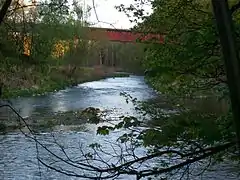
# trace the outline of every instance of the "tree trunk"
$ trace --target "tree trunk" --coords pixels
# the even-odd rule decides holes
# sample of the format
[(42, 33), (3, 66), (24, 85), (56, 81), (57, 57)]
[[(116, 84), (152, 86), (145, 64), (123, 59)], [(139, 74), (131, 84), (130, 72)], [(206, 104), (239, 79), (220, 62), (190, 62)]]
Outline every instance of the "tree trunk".
[(230, 91), (230, 95), (234, 121), (236, 128), (237, 140), (240, 151), (240, 63), (234, 39), (234, 33), (232, 20), (229, 9), (227, 0), (212, 0), (213, 8), (217, 26), (219, 33), (221, 45), (222, 47), (222, 51), (224, 58), (226, 70), (229, 89)]

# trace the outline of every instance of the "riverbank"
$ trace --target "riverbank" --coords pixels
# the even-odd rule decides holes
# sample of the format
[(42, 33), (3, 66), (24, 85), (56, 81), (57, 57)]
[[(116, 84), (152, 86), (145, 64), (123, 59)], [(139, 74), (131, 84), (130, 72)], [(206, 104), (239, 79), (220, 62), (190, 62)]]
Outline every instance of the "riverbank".
[(190, 96), (186, 94), (182, 94), (182, 96), (179, 96), (179, 94), (174, 94), (174, 92), (169, 93), (165, 93), (164, 89), (164, 85), (161, 84), (163, 83), (156, 78), (153, 78), (145, 77), (145, 81), (149, 86), (149, 87), (153, 88), (156, 93), (159, 94), (159, 97), (155, 99), (153, 103), (156, 104), (157, 107), (162, 105), (164, 100), (166, 105), (170, 105), (172, 109), (177, 109), (183, 113), (184, 115), (184, 112), (188, 112), (189, 117), (192, 117), (192, 114), (200, 113), (202, 116), (214, 114), (217, 116), (211, 119), (213, 120), (214, 121), (220, 117), (224, 117), (228, 118), (229, 114), (231, 111), (231, 107), (229, 98), (225, 95), (223, 98), (223, 93), (216, 92), (216, 90), (211, 89), (203, 91), (200, 91), (196, 92)]
[(12, 66), (9, 71), (1, 72), (1, 80), (3, 84), (3, 91), (2, 98), (6, 99), (11, 98), (27, 96), (31, 96), (42, 95), (47, 93), (64, 89), (67, 87), (71, 87), (81, 83), (98, 80), (111, 77), (124, 77), (129, 76), (129, 74), (123, 73), (117, 73), (115, 68), (99, 66), (91, 67), (73, 67), (69, 66), (53, 67), (49, 67), (44, 69), (40, 69), (35, 66), (33, 66), (26, 68)]

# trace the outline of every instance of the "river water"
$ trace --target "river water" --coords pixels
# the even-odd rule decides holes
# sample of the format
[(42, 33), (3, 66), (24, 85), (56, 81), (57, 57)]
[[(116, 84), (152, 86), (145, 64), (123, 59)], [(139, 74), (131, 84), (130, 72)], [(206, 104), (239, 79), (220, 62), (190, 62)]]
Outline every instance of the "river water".
[[(138, 99), (143, 101), (156, 98), (158, 95), (149, 87), (144, 83), (144, 77), (138, 76), (129, 76), (131, 77), (115, 78), (110, 78), (98, 81), (84, 83), (72, 88), (68, 88), (64, 90), (46, 95), (24, 98), (18, 98), (12, 100), (13, 105), (20, 113), (24, 117), (28, 117), (34, 115), (43, 113), (46, 114), (54, 112), (65, 112), (71, 110), (77, 110), (86, 108), (90, 106), (99, 108), (102, 110), (111, 110), (111, 116), (132, 115), (136, 115), (132, 103), (125, 103), (125, 98), (119, 95), (121, 92), (125, 92)], [(26, 137), (21, 132), (13, 132), (4, 135), (0, 135), (0, 179), (8, 180), (12, 179), (21, 180), (32, 180), (47, 179), (51, 180), (58, 179), (62, 180), (67, 179), (78, 179), (71, 177), (71, 178), (51, 170), (50, 170), (43, 166), (38, 164), (36, 145), (32, 140)], [(53, 139), (62, 144), (73, 159), (75, 157), (79, 154), (79, 145), (85, 146), (92, 143), (97, 142), (103, 143), (108, 142), (115, 142), (116, 139), (121, 132), (114, 132), (107, 136), (102, 136), (96, 135), (96, 125), (83, 124), (76, 130), (70, 127), (61, 126), (53, 132), (47, 132), (39, 134), (37, 138), (46, 144), (47, 147), (52, 148), (54, 152), (59, 153), (59, 147), (54, 147)], [(228, 179), (238, 179), (231, 170), (225, 171), (221, 170), (217, 173), (208, 172), (202, 179), (226, 179), (226, 174)], [(39, 154), (46, 159), (50, 158), (43, 149)], [(120, 179), (134, 179), (134, 177), (128, 176), (124, 176)], [(139, 149), (138, 154), (145, 154), (145, 149)]]

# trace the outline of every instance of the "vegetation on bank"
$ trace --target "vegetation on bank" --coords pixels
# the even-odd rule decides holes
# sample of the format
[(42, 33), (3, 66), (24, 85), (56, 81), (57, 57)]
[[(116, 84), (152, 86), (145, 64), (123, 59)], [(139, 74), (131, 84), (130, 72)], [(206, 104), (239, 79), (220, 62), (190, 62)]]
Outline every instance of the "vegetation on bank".
[(122, 45), (119, 43), (112, 43), (107, 41), (99, 42), (95, 41), (83, 40), (86, 35), (83, 27), (90, 25), (86, 20), (89, 15), (89, 9), (84, 12), (79, 2), (75, 1), (70, 11), (65, 1), (60, 9), (52, 13), (52, 4), (57, 5), (59, 1), (53, 0), (49, 5), (44, 3), (37, 6), (29, 7), (23, 7), (17, 0), (11, 4), (10, 9), (13, 9), (12, 13), (7, 13), (3, 23), (0, 27), (0, 83), (3, 87), (3, 98), (8, 98), (12, 97), (33, 95), (40, 94), (57, 90), (80, 83), (113, 76), (125, 76), (122, 74), (115, 74), (114, 71), (120, 69), (128, 71), (134, 71), (138, 72), (140, 68), (140, 58), (143, 47), (129, 44), (127, 45)]
[(42, 72), (32, 67), (28, 68), (21, 68), (23, 67), (17, 69), (11, 68), (11, 70), (7, 72), (2, 72), (0, 76), (2, 81), (4, 85), (3, 87), (2, 98), (12, 98), (20, 96), (29, 96), (34, 95), (32, 96), (44, 94), (50, 92), (57, 91), (65, 88), (74, 86), (81, 83), (98, 80), (105, 78), (112, 77), (125, 77), (130, 75), (122, 73), (115, 73), (114, 68), (104, 67), (92, 68), (88, 67), (78, 67), (72, 72), (71, 68), (67, 67), (53, 67), (46, 72)]

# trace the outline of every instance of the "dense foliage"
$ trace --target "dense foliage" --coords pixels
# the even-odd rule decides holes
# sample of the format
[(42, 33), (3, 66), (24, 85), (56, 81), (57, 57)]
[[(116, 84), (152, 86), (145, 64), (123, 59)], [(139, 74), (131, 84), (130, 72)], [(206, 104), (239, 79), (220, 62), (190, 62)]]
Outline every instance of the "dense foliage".
[[(36, 94), (54, 90), (92, 79), (98, 79), (107, 76), (116, 69), (124, 69), (131, 72), (141, 70), (139, 60), (143, 48), (141, 46), (125, 45), (118, 43), (90, 41), (85, 39), (87, 31), (86, 27), (92, 25), (87, 21), (90, 14), (90, 7), (83, 9), (79, 1), (73, 1), (72, 4), (66, 0), (50, 0), (39, 2), (35, 2), (35, 4), (25, 4), (18, 0), (14, 0), (11, 4), (0, 27), (0, 41), (0, 81), (4, 87), (3, 96), (6, 97)], [(105, 72), (105, 67), (98, 73), (93, 67), (101, 65), (111, 68)], [(104, 63), (99, 56), (100, 52), (105, 51)], [(125, 58), (127, 54), (130, 56)], [(128, 50), (130, 53), (125, 53)], [(33, 73), (33, 76), (28, 75)]]
[[(225, 82), (225, 74), (223, 62), (221, 55), (219, 40), (211, 11), (209, 11), (209, 4), (198, 1), (171, 1), (167, 2), (163, 1), (159, 1), (152, 4), (156, 9), (152, 16), (154, 20), (156, 15), (161, 18), (161, 22), (151, 24), (159, 24), (152, 29), (162, 32), (157, 28), (163, 26), (166, 28), (163, 33), (167, 33), (165, 43), (163, 46), (155, 46), (149, 49), (146, 57), (145, 64), (147, 68), (154, 68), (154, 71), (158, 72), (152, 80), (150, 77), (150, 81), (154, 81), (156, 87), (163, 92), (171, 92), (181, 95), (192, 95), (194, 92), (204, 90), (210, 90), (218, 85), (223, 85)], [(146, 22), (151, 23), (151, 18)]]
[[(148, 70), (146, 79), (155, 88), (166, 95), (170, 95), (170, 97), (196, 97), (196, 95), (204, 95), (219, 96), (228, 99), (228, 92), (226, 75), (221, 50), (218, 33), (214, 22), (214, 18), (210, 1), (197, 1), (179, 0), (175, 1), (155, 0), (153, 1), (136, 1), (136, 4), (129, 7), (119, 6), (118, 9), (130, 15), (136, 19), (140, 19), (144, 20), (137, 25), (136, 24), (135, 29), (145, 31), (150, 31), (165, 34), (165, 41), (163, 45), (154, 44), (146, 49), (145, 58), (143, 62), (145, 66)], [(153, 13), (149, 16), (144, 15), (143, 10), (139, 8), (139, 4), (148, 2), (152, 4)], [(233, 13), (232, 7), (231, 11), (234, 23), (236, 37), (239, 36), (239, 11), (234, 11)], [(237, 1), (229, 1), (230, 7), (236, 5)], [(236, 38), (236, 42), (239, 47), (240, 40)], [(229, 118), (231, 122), (231, 114)]]
[[(169, 97), (174, 97), (178, 104), (184, 104), (182, 98), (191, 97), (196, 98), (196, 95), (204, 95), (224, 98), (229, 100), (226, 75), (223, 61), (218, 33), (214, 20), (210, 1), (186, 1), (188, 0), (168, 1), (161, 0), (159, 1), (150, 1), (154, 12), (149, 16), (144, 16), (142, 12), (139, 17), (137, 6), (127, 7), (121, 6), (117, 8), (130, 14), (132, 13), (135, 18), (142, 18), (144, 21), (138, 24), (135, 28), (144, 30), (149, 29), (154, 32), (165, 34), (165, 41), (163, 45), (153, 45), (146, 50), (144, 65), (148, 70), (146, 79), (155, 88)], [(208, 129), (208, 127), (216, 128), (223, 127), (222, 125), (213, 123), (216, 122), (231, 124), (232, 120), (231, 109), (228, 115), (223, 115), (223, 117), (202, 114), (199, 116), (197, 112), (190, 113), (180, 113), (186, 118), (185, 120), (194, 126), (190, 128), (195, 134), (198, 130), (202, 131)], [(217, 132), (224, 132), (223, 129), (210, 134), (202, 133), (206, 137), (212, 139), (213, 142), (225, 139), (225, 135), (221, 135)], [(239, 35), (239, 11), (235, 12), (231, 11), (237, 38)], [(204, 123), (208, 116), (212, 118), (212, 126), (208, 124), (199, 126), (192, 122)], [(236, 1), (229, 1), (230, 7), (236, 5)], [(236, 38), (238, 47), (240, 39)], [(162, 120), (158, 122), (161, 124), (166, 122)], [(228, 131), (231, 135), (234, 129)], [(197, 134), (188, 136), (192, 138)], [(172, 122), (170, 117), (167, 122)], [(179, 124), (181, 127), (181, 122), (179, 119)], [(180, 130), (181, 128), (173, 132)]]
[[(143, 19), (143, 23), (140, 23), (134, 28), (138, 30), (156, 32), (161, 34), (165, 34), (165, 41), (164, 45), (154, 45), (146, 50), (146, 54), (144, 62), (146, 68), (150, 70), (149, 76), (148, 80), (158, 89), (162, 92), (167, 93), (174, 93), (181, 96), (183, 95), (191, 95), (202, 90), (211, 90), (216, 88), (222, 92), (222, 87), (226, 84), (226, 80), (224, 66), (221, 54), (219, 39), (215, 24), (210, 1), (189, 1), (185, 0), (171, 1), (159, 0), (161, 1), (150, 1), (154, 12), (149, 16), (144, 16), (144, 13), (138, 13), (142, 10), (133, 5), (130, 7), (118, 6), (119, 9), (129, 14), (133, 14), (133, 18), (138, 19)], [(236, 25), (236, 30), (238, 33), (238, 22), (239, 12), (235, 12), (233, 15)], [(230, 1), (231, 5), (237, 1)], [(136, 2), (141, 3), (141, 1)]]

